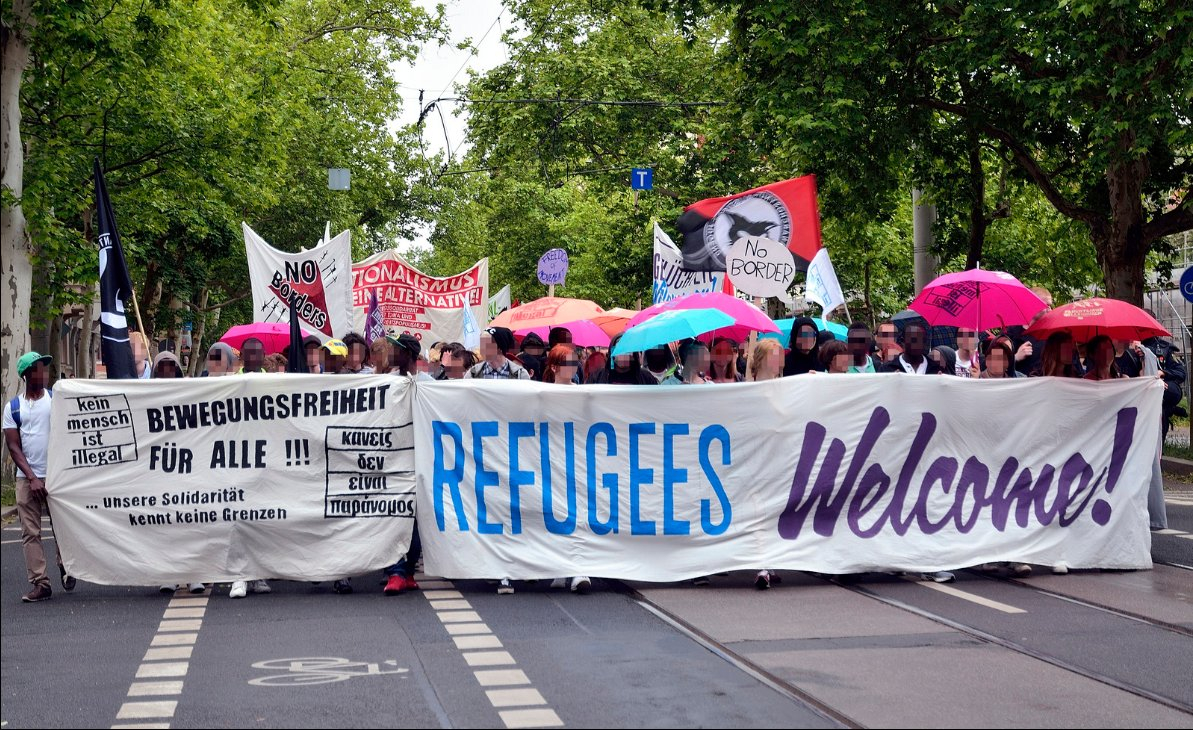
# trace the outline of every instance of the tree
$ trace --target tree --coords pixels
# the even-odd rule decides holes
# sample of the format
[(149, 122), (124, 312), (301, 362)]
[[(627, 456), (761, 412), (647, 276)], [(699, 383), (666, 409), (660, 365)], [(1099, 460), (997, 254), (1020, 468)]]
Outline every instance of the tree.
[[(1117, 2), (1110, 5), (1079, 1), (1012, 0), (997, 4), (938, 3), (928, 6), (861, 0), (835, 0), (811, 5), (790, 0), (755, 3), (725, 2), (716, 6), (735, 12), (733, 42), (746, 80), (741, 95), (750, 127), (769, 141), (776, 157), (811, 160), (814, 170), (845, 177), (865, 201), (895, 181), (885, 171), (902, 158), (917, 167), (936, 161), (930, 157), (940, 125), (956, 126), (997, 148), (1058, 212), (1087, 228), (1109, 295), (1141, 304), (1146, 254), (1168, 234), (1193, 228), (1193, 207), (1188, 196), (1193, 165), (1193, 130), (1186, 112), (1193, 72), (1193, 8), (1177, 2)], [(699, 18), (703, 3), (671, 3), (691, 23)]]

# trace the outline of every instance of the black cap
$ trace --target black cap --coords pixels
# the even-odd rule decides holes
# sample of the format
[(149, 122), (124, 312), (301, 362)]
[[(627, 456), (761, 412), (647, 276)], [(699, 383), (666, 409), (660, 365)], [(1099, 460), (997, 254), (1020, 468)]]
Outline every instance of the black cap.
[(413, 359), (417, 359), (420, 355), (422, 350), (421, 342), (414, 336), (408, 333), (403, 333), (397, 337), (397, 345), (408, 351)]
[(502, 327), (489, 327), (486, 331), (500, 348), (502, 353), (507, 353), (512, 352), (515, 346), (515, 339), (513, 333), (510, 329)]

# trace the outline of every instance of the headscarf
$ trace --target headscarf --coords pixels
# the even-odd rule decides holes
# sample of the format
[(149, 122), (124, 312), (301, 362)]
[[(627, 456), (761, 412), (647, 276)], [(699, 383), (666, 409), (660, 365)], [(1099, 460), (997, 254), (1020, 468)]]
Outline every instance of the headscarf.
[(786, 376), (802, 374), (811, 371), (824, 371), (819, 359), (819, 340), (818, 338), (810, 351), (806, 353), (800, 353), (797, 347), (798, 335), (801, 329), (805, 327), (811, 327), (814, 333), (819, 337), (819, 330), (813, 320), (807, 317), (798, 317), (793, 320), (783, 374)]

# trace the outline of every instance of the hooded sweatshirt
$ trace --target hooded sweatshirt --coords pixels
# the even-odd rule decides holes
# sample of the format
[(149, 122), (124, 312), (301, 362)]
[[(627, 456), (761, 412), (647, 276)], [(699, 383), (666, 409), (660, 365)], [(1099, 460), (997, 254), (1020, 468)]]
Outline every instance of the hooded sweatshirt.
[[(623, 372), (616, 370), (616, 357), (610, 355), (605, 368), (593, 374), (587, 382), (589, 384), (620, 384), (643, 385), (657, 385), (658, 381), (651, 373), (641, 367), (639, 353), (632, 353), (632, 362), (629, 370)], [(610, 341), (610, 353), (615, 348), (622, 335), (617, 335)]]
[[(783, 375), (788, 376), (802, 374), (812, 371), (824, 371), (819, 359), (819, 331), (814, 321), (807, 317), (798, 317), (793, 320), (790, 338), (788, 345), (789, 351), (786, 356)], [(800, 328), (809, 327), (817, 334), (818, 339), (810, 351), (806, 353), (800, 353), (797, 348), (798, 335)]]
[(160, 363), (168, 361), (173, 362), (175, 366), (174, 377), (178, 378), (183, 377), (181, 366), (177, 358), (172, 352), (166, 351), (162, 351), (154, 358), (152, 372), (154, 378), (163, 377), (158, 375), (158, 370)]

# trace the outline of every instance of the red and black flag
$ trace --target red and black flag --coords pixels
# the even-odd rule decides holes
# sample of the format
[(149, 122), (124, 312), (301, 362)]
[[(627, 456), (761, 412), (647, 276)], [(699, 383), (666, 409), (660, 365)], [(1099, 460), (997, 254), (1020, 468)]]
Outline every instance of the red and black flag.
[(133, 296), (133, 289), (102, 170), (97, 157), (94, 162), (94, 175), (99, 253), (99, 278), (101, 307), (100, 320), (100, 333), (101, 355), (108, 379), (138, 378), (131, 347), (124, 303)]
[(822, 247), (815, 176), (805, 175), (724, 197), (707, 199), (689, 205), (675, 223), (682, 237), (683, 269), (690, 271), (725, 271), (728, 252), (733, 243), (745, 236), (761, 236), (780, 242), (792, 252), (798, 269), (803, 272)]

